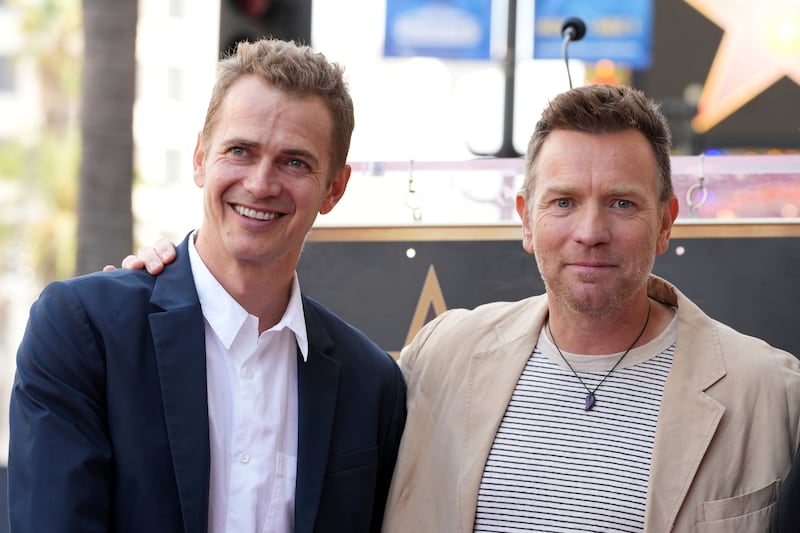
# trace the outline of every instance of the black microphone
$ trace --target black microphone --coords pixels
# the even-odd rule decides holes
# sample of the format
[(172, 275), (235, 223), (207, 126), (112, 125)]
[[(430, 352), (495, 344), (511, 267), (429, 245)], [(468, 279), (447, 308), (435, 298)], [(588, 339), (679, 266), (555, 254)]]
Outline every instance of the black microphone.
[(561, 32), (563, 37), (562, 52), (566, 67), (570, 89), (572, 89), (572, 84), (571, 75), (569, 70), (568, 57), (568, 45), (570, 42), (577, 41), (583, 38), (586, 33), (586, 24), (579, 18), (575, 17), (571, 17), (566, 19), (562, 25)]
[(582, 39), (586, 33), (586, 24), (579, 18), (575, 17), (567, 18), (562, 25), (561, 32), (562, 36), (570, 41), (578, 41)]

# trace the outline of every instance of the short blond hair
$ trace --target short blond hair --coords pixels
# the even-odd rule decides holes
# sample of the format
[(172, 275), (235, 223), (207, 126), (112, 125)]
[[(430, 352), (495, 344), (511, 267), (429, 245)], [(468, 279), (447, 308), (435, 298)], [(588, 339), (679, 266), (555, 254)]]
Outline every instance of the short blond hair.
[(272, 86), (297, 96), (316, 96), (321, 97), (331, 114), (333, 126), (331, 144), (332, 152), (332, 178), (346, 163), (354, 125), (354, 109), (348, 86), (344, 78), (344, 68), (338, 64), (328, 61), (325, 56), (304, 45), (299, 45), (292, 41), (265, 38), (252, 43), (244, 41), (237, 44), (235, 51), (220, 61), (217, 68), (217, 77), (209, 103), (203, 128), (203, 137), (208, 140), (216, 125), (223, 100), (233, 83), (243, 76), (253, 74)]

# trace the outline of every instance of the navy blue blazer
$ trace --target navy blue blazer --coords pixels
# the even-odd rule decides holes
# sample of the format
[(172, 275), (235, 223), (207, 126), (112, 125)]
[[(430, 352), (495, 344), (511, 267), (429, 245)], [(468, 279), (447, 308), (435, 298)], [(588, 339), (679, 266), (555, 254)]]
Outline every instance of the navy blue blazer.
[[(9, 508), (11, 531), (89, 533), (94, 532), (207, 533), (210, 463), (204, 322), (184, 241), (179, 247), (176, 261), (155, 278), (143, 271), (116, 270), (49, 284), (31, 309), (29, 322), (17, 355), (17, 368), (10, 405)], [(316, 301), (302, 297), (309, 340), (308, 361), (298, 363), (298, 448), (295, 525), (297, 533), (378, 532), (381, 526), (383, 511), (405, 421), (405, 388), (398, 365), (385, 351)]]

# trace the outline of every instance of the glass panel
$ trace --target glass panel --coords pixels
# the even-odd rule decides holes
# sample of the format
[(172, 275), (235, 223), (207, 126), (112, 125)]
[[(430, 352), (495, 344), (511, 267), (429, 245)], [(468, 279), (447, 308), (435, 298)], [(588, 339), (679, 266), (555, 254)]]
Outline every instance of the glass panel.
[[(347, 193), (331, 213), (317, 218), (317, 226), (494, 225), (519, 224), (515, 206), (515, 195), (523, 181), (524, 163), (522, 159), (501, 159), (489, 158), (458, 162), (354, 162)], [(678, 223), (781, 222), (800, 223), (800, 155), (759, 155), (677, 156), (672, 158), (673, 182), (680, 205)]]

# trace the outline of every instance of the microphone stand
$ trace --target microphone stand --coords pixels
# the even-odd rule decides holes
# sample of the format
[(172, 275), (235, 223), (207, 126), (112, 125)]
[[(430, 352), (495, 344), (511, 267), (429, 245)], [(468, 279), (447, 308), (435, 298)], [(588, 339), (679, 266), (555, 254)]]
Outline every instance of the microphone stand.
[(564, 35), (562, 45), (562, 56), (564, 60), (568, 78), (569, 88), (572, 89), (573, 87), (569, 65), (568, 52), (568, 47), (569, 43), (573, 40), (574, 33), (569, 30), (564, 32)]
[(493, 156), (500, 158), (512, 158), (522, 156), (516, 150), (513, 145), (514, 104), (515, 90), (516, 46), (516, 24), (517, 0), (508, 0), (507, 35), (505, 56), (503, 66), (505, 80), (503, 126), (503, 135), (501, 147)]
[(573, 88), (570, 69), (569, 70), (568, 47), (570, 42), (581, 40), (586, 32), (586, 27), (584, 22), (580, 18), (572, 17), (567, 19), (562, 26), (562, 34), (563, 38), (562, 47), (562, 54), (567, 72), (570, 90)]

